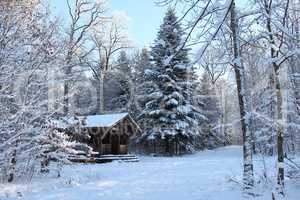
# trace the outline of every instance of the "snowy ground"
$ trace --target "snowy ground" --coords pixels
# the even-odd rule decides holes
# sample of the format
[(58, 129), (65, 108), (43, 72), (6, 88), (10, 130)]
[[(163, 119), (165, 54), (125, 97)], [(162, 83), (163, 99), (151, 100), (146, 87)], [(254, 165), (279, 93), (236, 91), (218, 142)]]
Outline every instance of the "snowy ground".
[[(113, 163), (97, 165), (78, 165), (65, 167), (60, 178), (35, 178), (31, 184), (20, 184), (0, 185), (0, 200), (15, 199), (38, 200), (225, 200), (242, 199), (239, 184), (242, 166), (242, 155), (241, 148), (233, 146), (210, 151), (207, 151), (188, 156), (171, 158), (165, 157), (140, 157), (141, 161), (138, 163)], [(300, 181), (291, 180), (287, 180), (286, 187), (288, 195), (286, 199), (291, 200), (300, 200)], [(257, 190), (260, 195), (254, 199), (271, 199), (271, 193), (272, 189), (266, 184), (261, 183)], [(256, 176), (259, 177), (263, 167), (261, 158), (255, 157), (256, 167)], [(274, 158), (269, 158), (265, 160), (270, 169), (276, 169), (274, 163)]]

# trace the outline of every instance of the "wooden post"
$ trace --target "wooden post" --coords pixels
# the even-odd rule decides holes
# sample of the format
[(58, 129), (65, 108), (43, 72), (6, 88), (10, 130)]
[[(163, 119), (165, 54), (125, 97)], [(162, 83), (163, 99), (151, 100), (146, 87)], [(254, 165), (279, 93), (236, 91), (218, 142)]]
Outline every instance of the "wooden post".
[(102, 138), (100, 134), (99, 135), (99, 140), (100, 138), (99, 145), (100, 147), (98, 151), (100, 156), (101, 155), (103, 154), (102, 147), (103, 149), (102, 144)]
[(111, 134), (109, 136), (110, 142), (109, 140), (110, 148), (110, 153), (108, 154), (112, 154), (112, 135), (109, 130), (108, 134)]
[(118, 134), (117, 132), (118, 136), (118, 154), (122, 153), (120, 152), (120, 148), (121, 142), (120, 144), (121, 136), (121, 131), (119, 127), (118, 130)]

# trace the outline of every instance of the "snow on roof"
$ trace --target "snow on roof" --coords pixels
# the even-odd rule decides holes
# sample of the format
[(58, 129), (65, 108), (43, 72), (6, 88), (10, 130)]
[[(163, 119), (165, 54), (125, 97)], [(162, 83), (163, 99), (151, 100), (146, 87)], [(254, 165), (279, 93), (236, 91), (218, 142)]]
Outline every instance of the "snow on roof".
[(117, 123), (118, 122), (123, 119), (127, 116), (128, 116), (128, 113), (120, 113), (118, 114), (114, 114), (96, 115), (86, 116), (86, 123), (85, 127), (110, 127)]
[(97, 127), (110, 127), (112, 126), (121, 120), (128, 116), (128, 113), (120, 113), (116, 114), (111, 114), (97, 115), (83, 116), (71, 117), (67, 118), (65, 117), (59, 120), (51, 120), (52, 123), (55, 127), (62, 128), (64, 129), (74, 125), (77, 123), (78, 123), (78, 119), (85, 122), (83, 126), (88, 128)]

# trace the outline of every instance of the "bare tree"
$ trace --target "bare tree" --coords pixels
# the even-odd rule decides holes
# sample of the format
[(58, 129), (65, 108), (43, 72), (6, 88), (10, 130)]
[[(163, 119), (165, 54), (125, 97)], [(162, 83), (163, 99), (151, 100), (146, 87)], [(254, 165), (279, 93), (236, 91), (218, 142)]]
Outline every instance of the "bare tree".
[[(295, 55), (295, 51), (288, 48), (287, 46), (290, 41), (296, 41), (296, 37), (294, 37), (292, 33), (288, 31), (289, 25), (289, 14), (292, 10), (290, 0), (282, 1), (263, 0), (259, 2), (263, 12), (265, 31), (268, 35), (266, 39), (270, 51), (270, 55), (269, 59), (273, 69), (274, 84), (274, 88), (276, 92), (277, 113), (277, 139), (278, 173), (277, 179), (279, 192), (283, 195), (284, 177), (284, 159), (285, 155), (284, 150), (284, 135), (285, 130), (284, 125), (283, 95), (282, 84), (280, 80), (280, 74), (285, 63), (289, 60)], [(277, 4), (278, 6), (276, 10), (274, 8), (274, 4)]]
[[(220, 46), (216, 46), (218, 47), (209, 47), (205, 52), (201, 58), (201, 59), (199, 62), (200, 65), (208, 74), (212, 83), (214, 84), (223, 76), (224, 76), (227, 70), (229, 63), (224, 57), (226, 53), (226, 49), (225, 48), (223, 54), (222, 54)], [(217, 43), (214, 43), (214, 45), (217, 45)]]
[(91, 58), (87, 63), (94, 77), (97, 81), (98, 88), (97, 103), (99, 107), (99, 113), (104, 113), (104, 82), (106, 75), (112, 68), (116, 67), (113, 62), (116, 55), (122, 50), (130, 48), (128, 38), (125, 32), (123, 25), (116, 21), (112, 18), (106, 20), (99, 26), (94, 26), (91, 32), (91, 40), (94, 45), (94, 50), (92, 55), (94, 59)]
[(248, 190), (252, 188), (254, 184), (253, 171), (253, 165), (252, 136), (250, 130), (249, 118), (247, 118), (247, 103), (246, 94), (245, 71), (243, 66), (238, 33), (238, 22), (236, 14), (235, 2), (231, 3), (230, 24), (232, 35), (232, 40), (233, 48), (234, 62), (233, 67), (235, 72), (235, 76), (238, 94), (240, 112), (241, 120), (241, 124), (243, 136), (243, 140), (244, 172), (243, 181), (244, 185), (244, 190)]
[(77, 0), (72, 4), (70, 0), (67, 0), (68, 10), (69, 16), (71, 21), (68, 30), (67, 28), (66, 51), (64, 60), (65, 64), (65, 72), (64, 97), (64, 113), (66, 116), (69, 112), (70, 101), (69, 103), (70, 95), (70, 88), (72, 77), (72, 69), (80, 64), (80, 62), (86, 58), (92, 50), (88, 50), (87, 39), (88, 33), (90, 29), (101, 22), (101, 16), (105, 10), (103, 1), (96, 2), (83, 0)]

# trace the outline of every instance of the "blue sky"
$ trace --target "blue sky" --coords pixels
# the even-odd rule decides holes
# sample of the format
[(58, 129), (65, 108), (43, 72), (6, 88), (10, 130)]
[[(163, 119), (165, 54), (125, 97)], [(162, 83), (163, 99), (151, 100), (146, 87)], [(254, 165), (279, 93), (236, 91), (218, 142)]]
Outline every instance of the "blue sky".
[(140, 46), (146, 45), (147, 46), (155, 39), (157, 31), (164, 15), (166, 8), (164, 7), (159, 7), (155, 5), (154, 0), (111, 0), (111, 5), (112, 9), (116, 10), (125, 11), (131, 19), (129, 23), (129, 31), (135, 41)]
[[(138, 47), (149, 47), (155, 38), (159, 27), (162, 22), (167, 7), (163, 7), (155, 5), (155, 0), (109, 0), (109, 7), (111, 13), (116, 12), (122, 13), (127, 15), (129, 19), (128, 24), (128, 30), (130, 38)], [(67, 13), (67, 9), (66, 0), (52, 0), (51, 3), (54, 8), (55, 13), (59, 15), (62, 19)], [(244, 4), (247, 2), (243, 0), (237, 0), (237, 4)]]
[[(151, 42), (155, 39), (158, 28), (162, 21), (166, 8), (167, 7), (160, 7), (154, 4), (155, 0), (110, 0), (110, 12), (121, 12), (127, 14), (129, 18), (128, 24), (129, 26), (129, 35), (136, 45), (140, 47), (149, 46)], [(67, 9), (66, 4), (66, 0), (52, 0), (54, 9), (59, 16), (63, 18), (66, 14)]]

